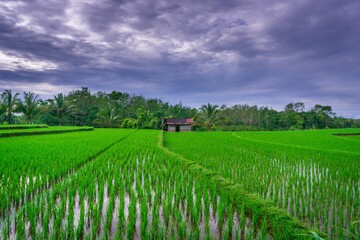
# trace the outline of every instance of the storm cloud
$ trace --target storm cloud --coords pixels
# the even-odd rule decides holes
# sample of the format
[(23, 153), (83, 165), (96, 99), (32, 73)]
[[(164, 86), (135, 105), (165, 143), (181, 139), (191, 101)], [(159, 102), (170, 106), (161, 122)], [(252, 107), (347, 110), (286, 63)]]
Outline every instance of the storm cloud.
[(206, 102), (231, 105), (236, 103), (266, 105), (279, 110), (288, 102), (301, 101), (311, 108), (316, 103), (333, 106), (333, 110), (340, 115), (348, 117), (360, 117), (360, 2), (356, 0), (283, 1), (263, 0), (173, 1), (79, 0), (49, 1), (36, 0), (12, 1), (0, 1), (0, 90), (11, 88), (17, 91), (33, 91), (46, 98), (61, 91), (65, 93), (76, 88), (87, 86), (93, 91), (122, 91), (152, 97), (158, 97), (173, 103), (181, 102), (186, 105), (198, 107)]

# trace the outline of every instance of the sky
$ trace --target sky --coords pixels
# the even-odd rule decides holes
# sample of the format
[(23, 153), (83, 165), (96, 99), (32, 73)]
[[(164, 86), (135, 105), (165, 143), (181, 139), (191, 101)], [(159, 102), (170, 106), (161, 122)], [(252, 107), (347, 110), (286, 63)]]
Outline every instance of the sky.
[(110, 92), (114, 90), (143, 96), (147, 98), (160, 98), (173, 104), (180, 103), (187, 106), (198, 107), (207, 103), (230, 106), (236, 104), (268, 106), (281, 111), (288, 102), (304, 102), (308, 110), (316, 104), (331, 105), (338, 116), (360, 118), (360, 0), (286, 0), (282, 1), (268, 0), (135, 0), (36, 0), (12, 1), (0, 0), (0, 90), (11, 89), (20, 93), (27, 91), (35, 92), (45, 99), (61, 92), (65, 93), (88, 86), (93, 93), (100, 91)]

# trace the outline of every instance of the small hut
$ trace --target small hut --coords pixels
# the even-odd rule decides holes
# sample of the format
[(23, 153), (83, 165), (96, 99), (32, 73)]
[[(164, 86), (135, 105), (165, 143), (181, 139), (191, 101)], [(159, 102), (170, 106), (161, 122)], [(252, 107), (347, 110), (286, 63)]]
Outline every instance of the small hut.
[(163, 130), (170, 132), (176, 132), (191, 131), (191, 128), (194, 123), (192, 118), (165, 118), (163, 122)]

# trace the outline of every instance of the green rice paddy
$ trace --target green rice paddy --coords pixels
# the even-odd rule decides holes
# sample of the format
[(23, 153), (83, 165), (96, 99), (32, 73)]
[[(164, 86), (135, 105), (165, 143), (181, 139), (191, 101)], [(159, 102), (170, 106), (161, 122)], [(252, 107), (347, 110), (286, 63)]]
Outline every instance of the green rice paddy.
[(200, 132), (172, 133), (150, 130), (94, 129), (96, 130), (34, 136), (0, 138), (0, 239), (215, 239), (313, 239), (317, 236), (328, 239), (355, 239), (359, 235), (360, 205), (360, 136), (335, 136), (331, 134), (360, 132), (360, 129), (268, 132)]

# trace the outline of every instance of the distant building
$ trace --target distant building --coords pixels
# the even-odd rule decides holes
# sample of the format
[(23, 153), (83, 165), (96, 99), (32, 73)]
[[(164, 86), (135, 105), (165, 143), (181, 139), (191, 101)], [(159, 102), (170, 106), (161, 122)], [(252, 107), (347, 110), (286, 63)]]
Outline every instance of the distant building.
[(170, 132), (176, 132), (191, 131), (191, 128), (194, 123), (192, 118), (165, 118), (163, 122), (163, 130)]

